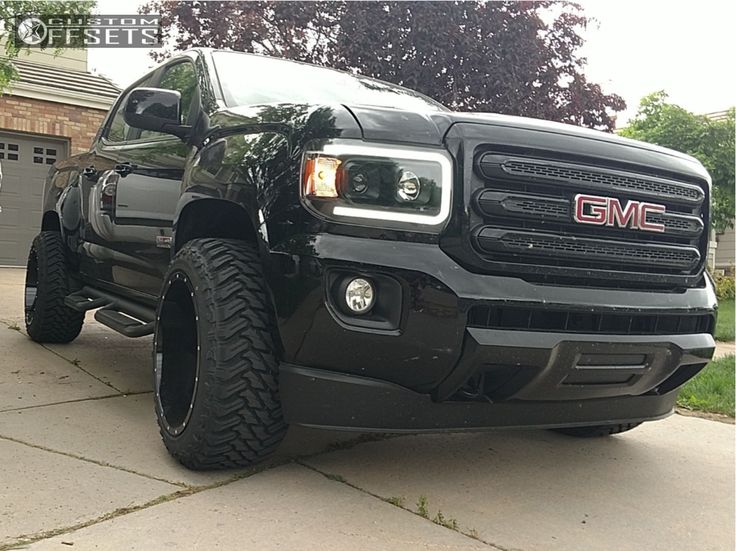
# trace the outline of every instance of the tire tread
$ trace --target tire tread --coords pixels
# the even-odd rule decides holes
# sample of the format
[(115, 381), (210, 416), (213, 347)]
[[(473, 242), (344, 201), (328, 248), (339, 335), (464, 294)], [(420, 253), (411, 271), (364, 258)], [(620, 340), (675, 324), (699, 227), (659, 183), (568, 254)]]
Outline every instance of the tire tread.
[(75, 339), (81, 331), (84, 321), (84, 313), (78, 312), (66, 306), (64, 300), (71, 292), (69, 282), (70, 269), (62, 237), (57, 231), (43, 231), (33, 240), (32, 249), (36, 250), (38, 271), (37, 296), (33, 319), (29, 325), (26, 321), (26, 331), (32, 340), (43, 343), (68, 343)]
[(249, 466), (272, 453), (284, 437), (286, 430), (278, 394), (278, 365), (272, 308), (260, 266), (260, 258), (256, 249), (238, 241), (218, 239), (198, 239), (190, 242), (179, 252), (172, 266), (175, 270), (178, 261), (183, 262), (199, 274), (205, 285), (196, 292), (203, 294), (208, 310), (199, 316), (207, 315), (206, 334), (199, 336), (207, 344), (201, 369), (207, 370), (207, 376), (200, 375), (200, 381), (205, 381), (203, 392), (197, 391), (197, 400), (205, 399), (197, 408), (200, 412), (186, 429), (195, 431), (184, 447), (164, 430), (159, 419), (162, 436), (171, 454), (187, 467), (199, 470), (222, 469)]

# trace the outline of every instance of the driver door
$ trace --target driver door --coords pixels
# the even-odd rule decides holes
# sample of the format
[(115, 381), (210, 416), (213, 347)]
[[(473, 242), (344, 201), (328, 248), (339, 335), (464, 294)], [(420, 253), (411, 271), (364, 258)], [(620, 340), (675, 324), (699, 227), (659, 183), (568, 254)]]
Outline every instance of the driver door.
[[(191, 146), (175, 136), (129, 127), (123, 141), (119, 143), (106, 139), (101, 140), (96, 153), (100, 164), (108, 168), (99, 173), (91, 204), (98, 208), (91, 222), (109, 250), (109, 279), (112, 284), (155, 297), (159, 293), (164, 275), (170, 260), (170, 248), (174, 213), (180, 195), (184, 168)], [(192, 111), (192, 106), (200, 103), (194, 99), (198, 92), (195, 66), (188, 60), (165, 66), (156, 78), (154, 87), (175, 90), (181, 93), (181, 114), (183, 124), (190, 124), (198, 114)], [(119, 109), (121, 115), (125, 105), (125, 97)]]

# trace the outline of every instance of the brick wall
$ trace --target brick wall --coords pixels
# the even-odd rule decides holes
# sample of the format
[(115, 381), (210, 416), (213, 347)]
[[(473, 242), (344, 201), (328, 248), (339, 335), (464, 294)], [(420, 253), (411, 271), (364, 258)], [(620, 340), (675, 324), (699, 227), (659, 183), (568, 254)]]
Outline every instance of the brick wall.
[(0, 98), (0, 130), (7, 130), (32, 133), (70, 139), (70, 155), (87, 151), (106, 114), (103, 110), (45, 101), (3, 94)]

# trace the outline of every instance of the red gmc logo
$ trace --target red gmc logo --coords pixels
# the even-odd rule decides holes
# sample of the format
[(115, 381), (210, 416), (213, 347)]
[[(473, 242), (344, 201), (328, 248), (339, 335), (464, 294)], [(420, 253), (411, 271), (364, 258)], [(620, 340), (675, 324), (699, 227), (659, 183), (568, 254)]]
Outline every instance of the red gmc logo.
[(574, 197), (574, 220), (579, 223), (604, 226), (611, 226), (656, 232), (665, 232), (664, 224), (655, 223), (647, 221), (647, 215), (651, 213), (663, 213), (667, 210), (664, 205), (635, 201), (629, 201), (624, 208), (620, 201), (616, 198), (579, 194)]

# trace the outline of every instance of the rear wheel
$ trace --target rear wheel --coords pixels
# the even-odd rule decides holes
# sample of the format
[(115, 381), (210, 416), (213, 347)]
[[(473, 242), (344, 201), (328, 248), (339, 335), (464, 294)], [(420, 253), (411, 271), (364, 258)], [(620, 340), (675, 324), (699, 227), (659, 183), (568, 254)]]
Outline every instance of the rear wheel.
[(64, 302), (65, 297), (72, 292), (70, 282), (70, 269), (62, 237), (58, 232), (43, 231), (33, 241), (28, 259), (25, 286), (25, 320), (26, 332), (33, 341), (48, 343), (67, 343), (75, 339), (80, 333), (84, 320), (84, 314), (69, 308)]
[(282, 416), (277, 384), (278, 364), (273, 317), (257, 251), (244, 243), (219, 239), (199, 239), (190, 242), (177, 254), (166, 276), (154, 335), (154, 366), (156, 413), (163, 441), (171, 454), (184, 465), (193, 469), (217, 469), (251, 465), (273, 452), (285, 435), (286, 425)]
[(588, 437), (597, 437), (608, 436), (629, 431), (637, 427), (642, 423), (636, 421), (635, 423), (631, 423), (604, 425), (599, 425), (579, 427), (575, 427), (552, 429), (556, 432), (570, 436), (585, 438)]

